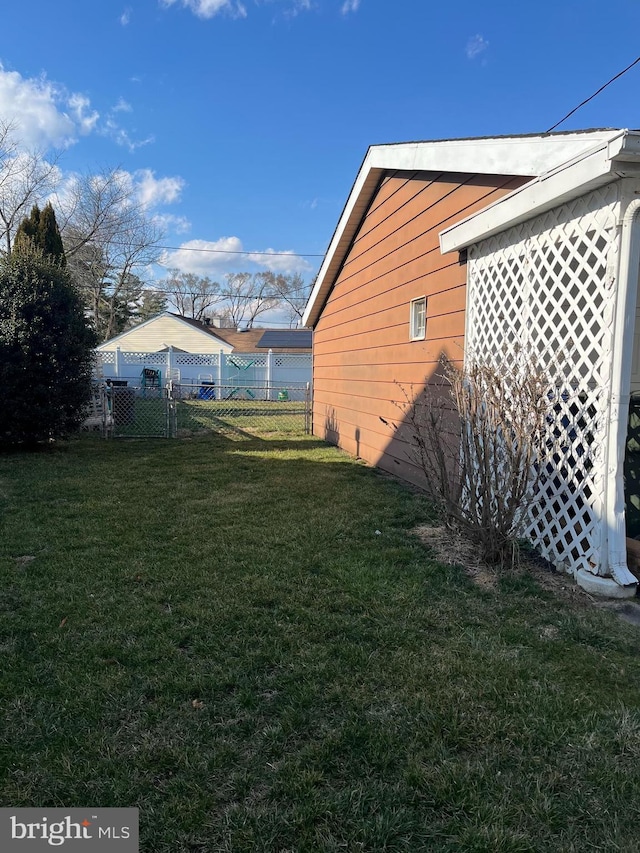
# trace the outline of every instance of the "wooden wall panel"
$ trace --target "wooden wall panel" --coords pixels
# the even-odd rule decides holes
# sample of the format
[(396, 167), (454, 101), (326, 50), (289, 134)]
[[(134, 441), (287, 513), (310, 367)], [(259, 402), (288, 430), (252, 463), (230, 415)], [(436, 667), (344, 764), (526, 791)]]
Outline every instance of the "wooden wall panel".
[[(314, 331), (314, 391), (313, 432), (371, 463), (415, 483), (421, 478), (412, 458), (408, 430), (404, 423), (405, 391), (416, 395), (436, 379), (442, 354), (460, 362), (463, 356), (466, 295), (466, 268), (455, 253), (442, 256), (437, 235), (445, 227), (473, 213), (525, 182), (524, 178), (420, 173), (388, 174), (380, 184), (325, 305)], [(426, 340), (409, 341), (410, 300), (422, 296), (427, 296)]]

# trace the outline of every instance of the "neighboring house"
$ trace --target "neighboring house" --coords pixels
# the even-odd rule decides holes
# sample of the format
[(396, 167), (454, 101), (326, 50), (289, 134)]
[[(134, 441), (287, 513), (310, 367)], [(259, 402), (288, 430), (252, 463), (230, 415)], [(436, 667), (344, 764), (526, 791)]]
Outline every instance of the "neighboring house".
[(517, 341), (536, 353), (559, 387), (558, 421), (565, 429), (563, 459), (543, 507), (529, 518), (527, 533), (551, 562), (575, 575), (585, 587), (613, 595), (633, 594), (636, 580), (627, 568), (624, 464), (630, 391), (640, 389), (640, 324), (636, 324), (640, 239), (640, 132), (613, 129), (528, 136), (453, 140), (374, 146), (368, 151), (336, 229), (302, 320), (314, 329), (314, 433), (411, 482), (421, 482), (401, 416), (405, 404), (402, 387), (416, 396), (430, 384), (442, 353), (461, 362), (467, 356), (493, 358)]
[[(171, 347), (177, 351), (193, 353), (220, 353), (265, 351), (270, 348), (275, 352), (311, 352), (311, 331), (302, 329), (280, 331), (254, 328), (243, 331), (220, 327), (169, 312), (165, 312), (138, 325), (103, 343), (97, 348), (98, 352), (121, 350), (130, 352), (153, 353), (165, 351)], [(261, 341), (268, 330), (267, 343)], [(269, 339), (277, 341), (275, 346), (270, 346)], [(277, 345), (282, 341), (286, 345)]]
[(97, 361), (104, 377), (125, 380), (135, 386), (145, 369), (159, 371), (160, 385), (170, 378), (184, 385), (195, 385), (205, 381), (214, 382), (220, 386), (241, 384), (246, 387), (281, 385), (301, 389), (311, 380), (311, 355), (312, 333), (310, 329), (279, 330), (254, 328), (243, 331), (224, 328), (166, 312), (123, 333), (99, 346), (96, 351)]

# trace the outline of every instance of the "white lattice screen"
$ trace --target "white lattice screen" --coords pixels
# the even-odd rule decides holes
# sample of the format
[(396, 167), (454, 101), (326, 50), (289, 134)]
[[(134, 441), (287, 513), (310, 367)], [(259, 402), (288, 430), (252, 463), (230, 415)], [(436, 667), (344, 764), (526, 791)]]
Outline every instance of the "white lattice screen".
[(123, 363), (128, 364), (153, 365), (163, 365), (167, 363), (167, 354), (162, 352), (155, 353), (141, 352), (122, 352), (121, 356)]
[(293, 353), (285, 353), (281, 354), (276, 354), (274, 363), (276, 367), (308, 368), (311, 362), (311, 353), (305, 353), (297, 354)]
[(556, 386), (554, 407), (560, 451), (554, 470), (544, 488), (544, 498), (535, 504), (525, 522), (526, 535), (539, 546), (543, 555), (556, 565), (563, 565), (572, 572), (582, 568), (598, 573), (606, 572), (605, 533), (603, 526), (608, 402), (612, 349), (617, 251), (618, 188), (615, 184), (593, 192), (477, 244), (469, 249), (466, 351), (468, 358), (503, 359), (519, 343), (536, 355)]
[(208, 366), (217, 366), (219, 362), (219, 356), (217, 353), (211, 354), (175, 353), (174, 351), (173, 356), (174, 363), (179, 366), (199, 366), (203, 365)]

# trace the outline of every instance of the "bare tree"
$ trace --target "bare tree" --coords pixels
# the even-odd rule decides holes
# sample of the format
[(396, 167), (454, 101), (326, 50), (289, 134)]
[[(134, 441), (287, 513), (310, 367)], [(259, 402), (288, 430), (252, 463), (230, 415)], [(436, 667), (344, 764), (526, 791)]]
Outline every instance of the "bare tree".
[(300, 325), (311, 288), (304, 280), (300, 273), (287, 274), (264, 273), (270, 280), (270, 289), (279, 302), (279, 306), (286, 310), (289, 324), (291, 328)]
[(27, 214), (32, 205), (41, 201), (54, 187), (58, 179), (57, 153), (46, 159), (43, 150), (26, 150), (20, 144), (15, 126), (11, 123), (0, 120), (0, 240), (4, 245), (4, 251), (8, 256), (11, 252), (13, 238), (21, 221)]
[(190, 273), (181, 272), (176, 269), (171, 269), (168, 277), (158, 282), (158, 289), (166, 294), (172, 305), (180, 315), (202, 321), (208, 316), (212, 309), (221, 302), (220, 285), (209, 278)]
[(235, 327), (252, 327), (257, 317), (269, 310), (278, 307), (281, 300), (274, 286), (273, 273), (266, 272), (252, 273), (230, 273), (225, 276), (226, 283), (222, 294), (224, 302), (223, 316)]
[(76, 178), (57, 201), (65, 250), (70, 269), (83, 294), (86, 304), (101, 340), (113, 337), (120, 324), (118, 317), (133, 298), (132, 280), (138, 281), (138, 274), (160, 257), (158, 245), (163, 233), (139, 200), (127, 175), (118, 169), (110, 169), (94, 175), (87, 174)]

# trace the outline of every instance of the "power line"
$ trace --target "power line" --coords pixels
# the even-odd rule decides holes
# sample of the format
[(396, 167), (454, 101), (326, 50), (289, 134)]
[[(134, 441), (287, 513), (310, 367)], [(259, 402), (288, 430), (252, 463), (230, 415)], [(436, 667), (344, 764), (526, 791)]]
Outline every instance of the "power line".
[(592, 100), (612, 83), (626, 73), (637, 64), (640, 62), (640, 56), (629, 65), (609, 80), (590, 96), (583, 101), (568, 113), (559, 121), (546, 131), (548, 133), (554, 130), (582, 107)]
[[(206, 296), (210, 296), (218, 302), (225, 300), (236, 299), (262, 299), (269, 300), (276, 299), (285, 302), (287, 297), (299, 298), (306, 297), (310, 291), (305, 287), (289, 291), (286, 295), (282, 296), (276, 293), (267, 295), (259, 293), (235, 293), (231, 291), (217, 291), (210, 294), (203, 294)], [(164, 295), (168, 298), (179, 296), (185, 299), (192, 298), (200, 298), (204, 295), (195, 291), (182, 293), (176, 290), (164, 289), (145, 286), (145, 282), (141, 282), (143, 286), (140, 291), (144, 292)]]
[(170, 251), (187, 251), (208, 253), (236, 255), (257, 255), (270, 257), (277, 256), (306, 258), (307, 257), (324, 257), (324, 254), (286, 252), (264, 251), (228, 250), (193, 247), (186, 246), (178, 247), (166, 246), (158, 245), (157, 248)]

